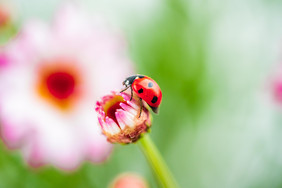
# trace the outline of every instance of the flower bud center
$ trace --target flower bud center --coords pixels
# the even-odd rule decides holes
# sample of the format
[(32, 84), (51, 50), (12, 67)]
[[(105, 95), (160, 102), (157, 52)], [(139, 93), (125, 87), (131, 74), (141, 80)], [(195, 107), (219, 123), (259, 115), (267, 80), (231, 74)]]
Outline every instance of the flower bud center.
[(115, 111), (116, 113), (117, 109), (121, 109), (120, 103), (125, 103), (125, 99), (124, 101), (123, 97), (116, 95), (115, 97), (110, 100), (103, 106), (105, 114), (105, 117), (109, 117), (110, 118), (114, 121), (115, 121), (116, 124), (119, 125), (117, 120), (116, 118)]

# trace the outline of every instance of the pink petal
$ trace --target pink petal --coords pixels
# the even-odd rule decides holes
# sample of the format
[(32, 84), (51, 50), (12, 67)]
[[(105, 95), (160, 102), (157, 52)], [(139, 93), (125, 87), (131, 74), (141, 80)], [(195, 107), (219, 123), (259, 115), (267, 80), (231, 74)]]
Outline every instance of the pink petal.
[(1, 121), (1, 136), (4, 142), (10, 149), (14, 149), (21, 146), (23, 143), (26, 131), (21, 127), (23, 126), (17, 126), (13, 123), (10, 122), (6, 120), (2, 120), (4, 121)]
[(92, 162), (96, 163), (100, 163), (104, 161), (108, 158), (110, 153), (111, 153), (113, 145), (106, 141), (106, 137), (103, 136), (101, 139), (96, 139), (95, 142), (90, 142), (89, 146), (88, 144), (87, 153), (88, 159)]

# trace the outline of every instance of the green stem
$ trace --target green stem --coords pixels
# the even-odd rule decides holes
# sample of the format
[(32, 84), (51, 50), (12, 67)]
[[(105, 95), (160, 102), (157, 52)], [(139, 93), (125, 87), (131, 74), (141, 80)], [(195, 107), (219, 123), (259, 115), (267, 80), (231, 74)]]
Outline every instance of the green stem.
[(178, 188), (178, 186), (172, 175), (167, 166), (161, 155), (157, 149), (153, 142), (148, 134), (144, 134), (142, 138), (139, 141), (139, 145), (141, 146), (142, 150), (155, 173), (158, 178), (159, 182), (166, 188)]

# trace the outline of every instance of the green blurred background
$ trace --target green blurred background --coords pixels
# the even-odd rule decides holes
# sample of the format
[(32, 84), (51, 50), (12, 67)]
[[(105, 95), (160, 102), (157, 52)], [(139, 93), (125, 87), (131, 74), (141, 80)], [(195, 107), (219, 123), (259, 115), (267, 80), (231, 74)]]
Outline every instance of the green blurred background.
[[(148, 75), (156, 80), (162, 89), (163, 99), (159, 115), (154, 115), (154, 121), (150, 135), (163, 155), (181, 187), (205, 188), (231, 188), (246, 187), (251, 188), (282, 187), (282, 159), (281, 116), (269, 96), (268, 80), (273, 70), (281, 58), (282, 44), (282, 2), (277, 0), (240, 0), (236, 1), (200, 0), (159, 0), (155, 1), (121, 0), (94, 1), (86, 0), (82, 2), (89, 11), (96, 11), (105, 13), (109, 19), (124, 30), (129, 42), (129, 52), (136, 65), (137, 73)], [(38, 169), (31, 169), (26, 165), (18, 152), (8, 152), (1, 143), (0, 152), (0, 187), (6, 188), (23, 187), (47, 187), (94, 187), (101, 188), (106, 187), (113, 178), (120, 173), (129, 171), (138, 173), (148, 180), (151, 187), (159, 187), (151, 170), (137, 144), (123, 146), (117, 145), (110, 159), (103, 164), (99, 165), (84, 163), (78, 171), (66, 173), (49, 167)], [(62, 2), (58, 0), (41, 1), (31, 0), (13, 0), (18, 12), (19, 24), (23, 23), (26, 19), (35, 18), (50, 20), (56, 9)]]

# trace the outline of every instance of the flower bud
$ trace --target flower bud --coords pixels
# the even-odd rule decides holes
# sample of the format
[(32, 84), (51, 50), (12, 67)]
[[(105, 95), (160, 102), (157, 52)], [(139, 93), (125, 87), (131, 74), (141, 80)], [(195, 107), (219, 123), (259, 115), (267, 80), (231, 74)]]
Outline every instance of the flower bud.
[(151, 125), (151, 115), (148, 110), (144, 105), (142, 101), (136, 96), (131, 97), (130, 94), (122, 93), (112, 92), (112, 94), (104, 96), (101, 100), (96, 103), (96, 111), (98, 114), (98, 119), (102, 129), (103, 134), (107, 137), (108, 141), (112, 143), (119, 143), (126, 144), (130, 143), (135, 142), (140, 138), (141, 134), (147, 132)]

